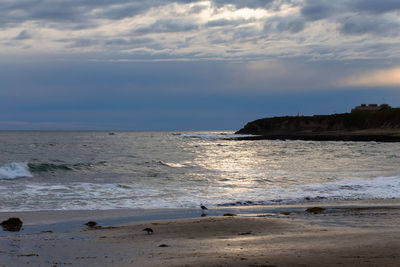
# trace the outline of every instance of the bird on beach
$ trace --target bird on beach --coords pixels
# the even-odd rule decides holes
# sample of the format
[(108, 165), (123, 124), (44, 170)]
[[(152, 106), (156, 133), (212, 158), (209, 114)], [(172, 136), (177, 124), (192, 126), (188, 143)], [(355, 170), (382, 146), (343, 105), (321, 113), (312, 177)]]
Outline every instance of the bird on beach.
[(200, 204), (200, 208), (202, 209), (202, 214), (201, 215), (202, 217), (206, 216), (206, 215), (205, 211), (209, 209), (208, 208), (202, 204)]
[(152, 228), (147, 228), (143, 229), (143, 231), (147, 231), (147, 234), (150, 234), (148, 235), (153, 234), (153, 232), (154, 232)]

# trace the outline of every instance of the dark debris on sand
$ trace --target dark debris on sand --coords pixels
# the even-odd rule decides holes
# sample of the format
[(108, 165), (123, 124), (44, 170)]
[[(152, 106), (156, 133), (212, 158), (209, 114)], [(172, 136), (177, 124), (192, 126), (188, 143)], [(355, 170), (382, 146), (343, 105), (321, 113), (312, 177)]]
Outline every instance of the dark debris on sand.
[(0, 224), (2, 227), (4, 231), (6, 231), (17, 232), (21, 230), (23, 223), (20, 219), (16, 217), (13, 217), (1, 222)]
[(147, 234), (153, 234), (154, 232), (152, 228), (146, 228), (142, 230), (147, 232)]
[(221, 216), (236, 216), (236, 214), (230, 213), (226, 213)]
[(93, 221), (88, 221), (88, 222), (83, 225), (89, 226), (87, 227), (89, 228), (95, 228), (99, 227), (97, 222)]
[(314, 214), (320, 214), (324, 212), (325, 210), (325, 208), (317, 207), (312, 207), (314, 208), (309, 208), (304, 211), (306, 212)]

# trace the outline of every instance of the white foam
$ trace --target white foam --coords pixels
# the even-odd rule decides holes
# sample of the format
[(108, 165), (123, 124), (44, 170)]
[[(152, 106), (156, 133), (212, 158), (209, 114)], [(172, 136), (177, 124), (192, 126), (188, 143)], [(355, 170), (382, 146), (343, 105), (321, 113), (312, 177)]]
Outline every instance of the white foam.
[[(295, 185), (285, 188), (277, 186), (268, 188), (264, 190), (264, 195), (268, 196), (268, 198), (263, 200), (264, 203), (274, 204), (278, 199), (280, 203), (294, 203), (303, 202), (307, 199), (316, 200), (331, 200), (335, 201), (348, 200), (363, 200), (400, 198), (400, 175), (393, 176), (370, 178), (340, 178), (328, 183)], [(257, 197), (256, 195), (261, 192), (257, 189), (246, 197)], [(254, 200), (252, 198), (247, 199)]]
[(84, 183), (80, 182), (59, 184), (41, 183), (30, 183), (2, 185), (0, 192), (0, 211), (35, 210), (99, 210), (129, 208), (142, 208), (146, 209), (157, 208), (189, 208), (198, 207), (199, 203), (204, 203), (211, 206), (250, 201), (256, 204), (277, 204), (307, 202), (308, 200), (321, 201), (362, 200), (400, 198), (400, 175), (394, 176), (370, 178), (340, 178), (328, 183), (295, 185), (286, 187), (276, 186), (263, 186), (251, 184), (232, 185), (220, 183), (201, 185), (194, 185), (190, 183), (171, 184), (113, 183)]
[(32, 177), (32, 174), (30, 173), (28, 164), (24, 162), (11, 162), (13, 163), (5, 164), (0, 166), (0, 179), (14, 179), (20, 177)]

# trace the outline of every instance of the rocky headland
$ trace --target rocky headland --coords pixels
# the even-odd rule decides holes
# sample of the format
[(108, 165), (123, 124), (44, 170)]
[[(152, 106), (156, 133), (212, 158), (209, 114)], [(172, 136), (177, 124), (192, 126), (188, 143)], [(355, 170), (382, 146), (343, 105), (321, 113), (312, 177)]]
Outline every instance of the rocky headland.
[(252, 136), (238, 138), (248, 140), (260, 140), (264, 139), (273, 140), (304, 140), (327, 141), (368, 141), (391, 142), (400, 142), (400, 108), (392, 108), (386, 105), (376, 106), (378, 105), (362, 105), (353, 109), (351, 113), (347, 113), (326, 115), (302, 116), (290, 116), (266, 118), (260, 119), (247, 123), (243, 128), (236, 132), (236, 134), (251, 134)]

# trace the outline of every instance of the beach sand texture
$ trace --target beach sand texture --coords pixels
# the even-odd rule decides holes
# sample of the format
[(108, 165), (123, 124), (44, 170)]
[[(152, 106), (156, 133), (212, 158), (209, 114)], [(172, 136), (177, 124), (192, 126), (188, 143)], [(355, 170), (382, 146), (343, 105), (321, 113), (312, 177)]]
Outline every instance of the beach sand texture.
[[(69, 232), (44, 232), (28, 234), (12, 233), (0, 236), (0, 266), (182, 266), (400, 266), (400, 260), (400, 209), (396, 206), (388, 207), (369, 207), (328, 210), (321, 214), (255, 214), (251, 216), (218, 216), (189, 219), (150, 221), (112, 227), (86, 228), (83, 224), (81, 230)], [(154, 234), (147, 234), (143, 229), (149, 227), (154, 230)]]

